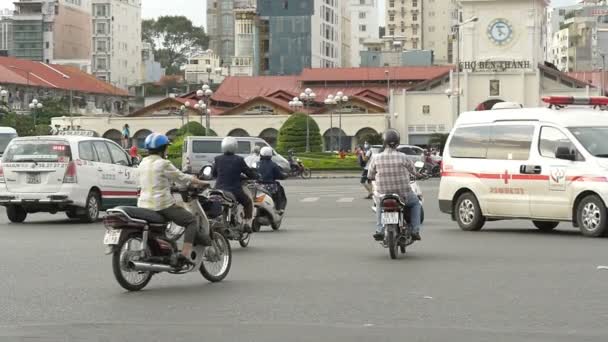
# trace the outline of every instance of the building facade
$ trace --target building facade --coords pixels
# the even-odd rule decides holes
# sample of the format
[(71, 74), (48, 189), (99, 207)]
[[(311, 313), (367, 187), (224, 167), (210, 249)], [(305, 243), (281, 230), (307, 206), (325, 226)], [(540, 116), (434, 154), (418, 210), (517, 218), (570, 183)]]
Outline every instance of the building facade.
[(422, 14), (422, 49), (426, 50), (433, 51), (433, 55), (434, 63), (439, 64), (448, 64), (453, 63), (453, 37), (452, 28), (454, 24), (458, 22), (458, 9), (456, 0), (427, 0), (423, 2)]
[(142, 43), (142, 49), (141, 80), (142, 83), (149, 83), (158, 82), (165, 74), (165, 69), (161, 65), (155, 58), (153, 49), (150, 43)]
[(81, 59), (90, 58), (91, 50), (91, 0), (51, 0), (29, 1), (21, 0), (15, 3), (15, 11), (12, 19), (13, 43), (10, 55), (19, 58), (41, 61), (49, 63), (57, 59), (61, 60), (70, 59)]
[(13, 12), (9, 9), (2, 9), (0, 12), (0, 56), (8, 56), (9, 52), (12, 48), (13, 38), (13, 31), (12, 18)]
[(221, 66), (221, 57), (210, 49), (193, 57), (189, 58), (188, 63), (185, 67), (185, 78), (188, 84), (202, 84), (206, 83), (213, 84), (218, 84), (222, 82), (225, 76), (224, 70)]
[(141, 29), (141, 0), (92, 0), (93, 17), (92, 22), (93, 27), (92, 42), (93, 47), (92, 60), (92, 67), (94, 75), (100, 79), (111, 83), (124, 89), (141, 83), (141, 62), (142, 50)]
[(385, 36), (389, 36), (396, 40), (401, 41), (402, 48), (408, 50), (422, 49), (422, 35), (423, 31), (422, 27), (423, 17), (423, 0), (410, 0), (406, 1), (398, 0), (386, 0), (385, 13), (385, 19), (386, 27)]
[(350, 30), (351, 37), (350, 44), (350, 62), (352, 67), (362, 66), (360, 52), (366, 50), (364, 43), (366, 40), (379, 38), (379, 7), (378, 0), (349, 0), (350, 4), (349, 8), (350, 20), (351, 25)]

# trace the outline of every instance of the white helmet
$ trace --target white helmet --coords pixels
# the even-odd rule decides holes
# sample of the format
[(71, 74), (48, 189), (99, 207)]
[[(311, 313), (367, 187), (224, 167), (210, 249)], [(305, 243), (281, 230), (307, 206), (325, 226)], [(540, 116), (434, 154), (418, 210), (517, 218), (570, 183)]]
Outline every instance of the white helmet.
[(238, 145), (238, 141), (233, 137), (227, 137), (222, 140), (221, 147), (223, 153), (234, 154), (237, 152)]
[(272, 157), (273, 153), (273, 149), (267, 146), (261, 149), (260, 155), (264, 157)]

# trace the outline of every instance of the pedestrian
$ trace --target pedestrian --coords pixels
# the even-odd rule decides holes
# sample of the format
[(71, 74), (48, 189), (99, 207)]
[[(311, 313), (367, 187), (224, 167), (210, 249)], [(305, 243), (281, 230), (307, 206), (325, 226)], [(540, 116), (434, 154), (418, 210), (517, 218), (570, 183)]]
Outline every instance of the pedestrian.
[(343, 160), (344, 160), (346, 156), (346, 151), (345, 153), (344, 149), (340, 149), (339, 156), (340, 159)]
[(358, 156), (359, 165), (363, 168), (361, 177), (360, 182), (367, 192), (365, 199), (373, 199), (373, 190), (371, 182), (368, 178), (368, 172), (369, 162), (372, 156), (371, 145), (366, 141)]
[(123, 126), (122, 135), (122, 142), (123, 148), (127, 149), (129, 147), (130, 129), (128, 124), (126, 124)]

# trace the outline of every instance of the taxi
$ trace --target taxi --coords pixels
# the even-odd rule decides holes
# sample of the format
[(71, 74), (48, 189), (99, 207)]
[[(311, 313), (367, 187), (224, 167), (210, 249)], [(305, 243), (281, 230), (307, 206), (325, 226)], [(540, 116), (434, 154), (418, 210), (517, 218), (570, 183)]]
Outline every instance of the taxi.
[(90, 223), (98, 220), (100, 211), (119, 205), (135, 205), (137, 201), (137, 179), (135, 166), (130, 157), (119, 145), (108, 139), (94, 137), (91, 131), (64, 131), (61, 135), (49, 136), (23, 137), (13, 139), (7, 147), (0, 164), (0, 205), (4, 206), (9, 220), (15, 223), (23, 223), (29, 214), (41, 212), (53, 213), (65, 212), (68, 217)]
[(556, 228), (560, 222), (570, 222), (586, 236), (599, 237), (608, 234), (608, 125), (608, 112), (604, 111), (608, 105), (608, 97), (579, 98), (564, 96), (543, 97), (548, 108), (522, 108), (518, 105), (509, 106), (503, 103), (491, 110), (463, 113), (458, 119), (448, 139), (444, 155), (439, 193), (439, 205), (442, 212), (450, 214), (463, 231), (478, 231), (489, 221), (515, 219), (530, 220), (540, 231), (550, 231)]

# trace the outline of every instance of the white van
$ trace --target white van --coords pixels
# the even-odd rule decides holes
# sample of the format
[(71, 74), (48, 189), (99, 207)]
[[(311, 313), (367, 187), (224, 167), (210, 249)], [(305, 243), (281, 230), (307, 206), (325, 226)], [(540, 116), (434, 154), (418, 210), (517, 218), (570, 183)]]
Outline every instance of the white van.
[[(182, 170), (187, 173), (197, 173), (205, 166), (213, 164), (215, 157), (222, 154), (221, 147), (221, 143), (224, 137), (203, 137), (189, 136), (184, 140), (182, 155)], [(238, 142), (238, 147), (237, 154), (244, 158), (251, 154), (253, 150), (256, 146), (261, 148), (270, 146), (265, 140), (255, 137), (235, 137)], [(274, 156), (272, 160), (280, 166), (285, 172), (289, 172), (290, 168), (288, 161), (273, 149)]]
[(543, 231), (550, 231), (557, 227), (560, 221), (573, 223), (585, 236), (598, 237), (608, 233), (608, 125), (608, 112), (598, 109), (608, 105), (608, 97), (580, 98), (558, 96), (543, 98), (550, 108), (516, 108), (464, 113), (458, 119), (448, 139), (444, 159), (439, 195), (440, 211), (450, 214), (463, 230), (472, 231), (480, 230), (487, 221), (507, 219), (530, 219), (536, 227)]
[(6, 148), (12, 139), (18, 136), (17, 132), (14, 128), (10, 127), (0, 127), (0, 158), (1, 158)]
[[(28, 214), (39, 212), (54, 213), (64, 211), (69, 218), (77, 218), (85, 222), (94, 222), (99, 218), (99, 211), (119, 205), (137, 205), (137, 173), (128, 154), (118, 145), (111, 140), (89, 136), (64, 135), (66, 136), (43, 136), (14, 138), (7, 147), (0, 165), (0, 205), (5, 206), (9, 220), (18, 223), (24, 222)], [(87, 134), (84, 130), (78, 134)]]

